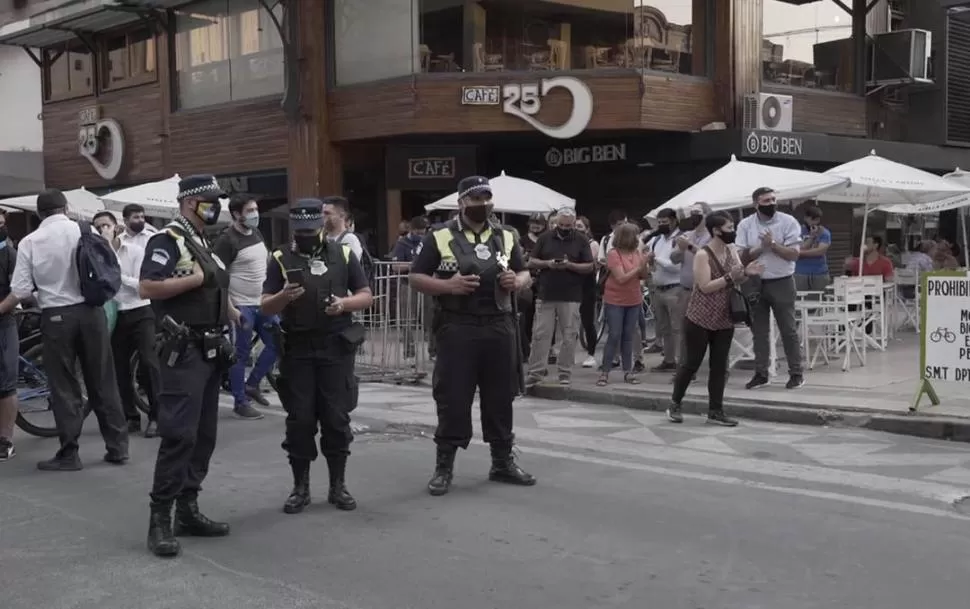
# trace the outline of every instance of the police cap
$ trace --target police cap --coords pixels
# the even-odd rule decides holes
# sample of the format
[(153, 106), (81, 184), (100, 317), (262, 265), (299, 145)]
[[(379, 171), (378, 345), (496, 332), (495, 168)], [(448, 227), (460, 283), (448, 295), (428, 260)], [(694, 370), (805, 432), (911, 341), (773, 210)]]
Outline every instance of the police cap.
[(477, 195), (482, 196), (492, 197), (492, 192), (488, 178), (481, 176), (470, 176), (461, 180), (458, 185), (458, 198), (460, 199), (469, 196)]
[(322, 213), (323, 203), (320, 199), (312, 198), (298, 199), (291, 207), (289, 211), (289, 217), (292, 230), (318, 230), (323, 224), (323, 215)]
[(179, 190), (176, 198), (179, 202), (188, 197), (199, 197), (210, 201), (214, 201), (219, 199), (225, 197), (225, 193), (214, 176), (210, 174), (203, 174), (190, 176), (180, 179), (179, 184)]

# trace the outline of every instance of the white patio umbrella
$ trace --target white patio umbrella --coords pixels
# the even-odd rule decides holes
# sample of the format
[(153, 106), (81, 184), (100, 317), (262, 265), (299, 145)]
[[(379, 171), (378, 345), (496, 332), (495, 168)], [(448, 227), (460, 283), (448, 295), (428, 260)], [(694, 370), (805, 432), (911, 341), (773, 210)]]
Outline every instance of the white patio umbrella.
[(954, 197), (970, 194), (970, 187), (918, 169), (880, 157), (873, 150), (870, 155), (828, 170), (825, 174), (849, 179), (847, 185), (819, 194), (818, 200), (864, 205), (863, 242), (860, 246), (859, 260), (863, 258), (865, 236), (868, 224), (868, 216), (872, 208), (891, 205), (922, 205), (939, 202)]
[(680, 212), (699, 202), (706, 202), (715, 211), (731, 210), (752, 204), (751, 193), (758, 188), (765, 186), (775, 189), (778, 201), (811, 198), (823, 192), (845, 185), (848, 179), (809, 171), (791, 169), (740, 161), (733, 155), (727, 164), (650, 212), (645, 217), (649, 220), (656, 220), (658, 212), (664, 208)]
[[(179, 206), (177, 200), (179, 182), (181, 177), (177, 174), (172, 177), (161, 181), (146, 183), (113, 192), (102, 196), (101, 200), (106, 208), (120, 213), (127, 204), (138, 204), (144, 207), (147, 216), (169, 219), (175, 218), (179, 212)], [(219, 221), (224, 222), (231, 222), (231, 215), (224, 204)]]
[[(68, 202), (68, 215), (78, 219), (90, 221), (98, 212), (105, 211), (105, 207), (97, 196), (83, 188), (63, 192)], [(30, 195), (0, 200), (0, 206), (12, 208), (27, 212), (37, 212), (37, 195)], [(118, 214), (113, 212), (117, 219)]]
[[(575, 208), (575, 200), (535, 182), (506, 175), (504, 170), (499, 176), (490, 180), (490, 184), (493, 195), (494, 212), (499, 213), (528, 215), (534, 213), (548, 213), (564, 207)], [(458, 209), (458, 193), (455, 192), (435, 202), (425, 206), (426, 211), (453, 210)]]

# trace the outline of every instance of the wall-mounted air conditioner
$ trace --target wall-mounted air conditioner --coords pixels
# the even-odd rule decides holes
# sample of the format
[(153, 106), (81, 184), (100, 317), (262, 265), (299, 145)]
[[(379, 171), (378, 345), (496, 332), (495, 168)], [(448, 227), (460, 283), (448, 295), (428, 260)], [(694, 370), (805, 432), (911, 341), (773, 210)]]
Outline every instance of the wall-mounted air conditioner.
[(932, 36), (930, 31), (916, 29), (905, 29), (875, 35), (870, 46), (870, 71), (867, 84), (873, 86), (914, 83), (929, 84), (933, 82), (932, 65)]
[(791, 132), (793, 127), (793, 96), (764, 93), (745, 95), (743, 102), (743, 128), (770, 131)]

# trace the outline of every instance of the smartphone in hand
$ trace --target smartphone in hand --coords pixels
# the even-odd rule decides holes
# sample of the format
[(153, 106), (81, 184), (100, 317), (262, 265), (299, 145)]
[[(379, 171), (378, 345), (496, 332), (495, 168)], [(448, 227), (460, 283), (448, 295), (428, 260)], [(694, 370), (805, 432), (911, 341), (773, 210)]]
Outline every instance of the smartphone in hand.
[(286, 269), (286, 281), (291, 284), (298, 285), (302, 285), (305, 281), (305, 275), (303, 269)]

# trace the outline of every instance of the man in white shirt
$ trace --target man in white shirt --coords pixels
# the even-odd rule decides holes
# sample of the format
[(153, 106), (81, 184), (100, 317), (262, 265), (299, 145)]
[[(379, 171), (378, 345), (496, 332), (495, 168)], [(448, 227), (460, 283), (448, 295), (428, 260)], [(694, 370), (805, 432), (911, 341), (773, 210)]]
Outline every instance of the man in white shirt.
[(743, 264), (756, 259), (765, 267), (760, 280), (746, 282), (754, 292), (755, 300), (752, 304), (752, 329), (755, 357), (755, 375), (746, 385), (749, 390), (769, 385), (768, 371), (770, 360), (770, 317), (773, 313), (779, 328), (789, 369), (788, 389), (800, 388), (804, 383), (802, 363), (802, 354), (795, 315), (796, 289), (794, 275), (802, 241), (801, 225), (793, 216), (778, 211), (775, 193), (771, 188), (761, 187), (752, 192), (752, 200), (757, 212), (738, 222), (736, 229), (736, 245), (743, 253)]
[(124, 464), (128, 459), (128, 436), (118, 389), (105, 314), (102, 308), (86, 304), (81, 292), (76, 253), (81, 227), (66, 216), (67, 200), (61, 191), (51, 189), (37, 196), (37, 214), (42, 220), (38, 229), (26, 236), (20, 243), (10, 294), (0, 304), (0, 315), (7, 314), (36, 290), (38, 304), (42, 312), (41, 325), (44, 365), (51, 394), (51, 403), (59, 433), (61, 447), (52, 460), (39, 463), (37, 468), (47, 471), (78, 471), (83, 467), (78, 454), (78, 441), (84, 421), (84, 398), (77, 374), (79, 358), (89, 402), (96, 415), (107, 450), (104, 460), (113, 464)]
[(349, 208), (349, 202), (345, 198), (337, 196), (323, 198), (323, 205), (324, 224), (326, 232), (326, 238), (330, 241), (348, 245), (359, 260), (363, 260), (363, 247), (358, 237), (348, 228)]
[(682, 340), (682, 327), (683, 317), (680, 313), (681, 276), (681, 264), (672, 261), (671, 256), (677, 249), (677, 240), (679, 236), (677, 213), (671, 209), (661, 209), (658, 214), (658, 222), (654, 237), (647, 244), (647, 257), (652, 260), (651, 289), (652, 303), (656, 321), (657, 335), (663, 347), (663, 360), (661, 364), (653, 368), (654, 372), (676, 372)]
[[(140, 298), (138, 291), (140, 271), (145, 252), (144, 245), (152, 233), (146, 234), (144, 208), (139, 205), (126, 205), (121, 214), (126, 225), (115, 241), (115, 247), (121, 271), (122, 285), (114, 299), (118, 309), (117, 320), (111, 338), (112, 349), (120, 397), (127, 421), (129, 434), (141, 432), (141, 416), (135, 404), (135, 381), (131, 365), (131, 357), (137, 350), (141, 367), (138, 380), (145, 392), (150, 406), (150, 410), (144, 436), (151, 439), (157, 435), (157, 425), (158, 393), (160, 389), (160, 377), (158, 357), (155, 348), (156, 336), (155, 315), (149, 300)], [(115, 218), (111, 212), (102, 212), (94, 216), (92, 223), (99, 232), (105, 233), (104, 227), (115, 228)]]

